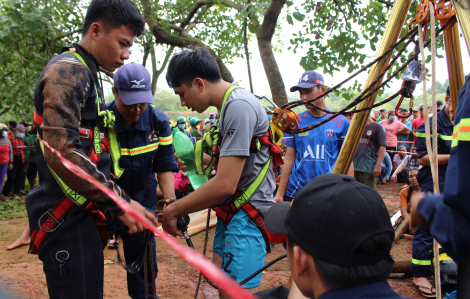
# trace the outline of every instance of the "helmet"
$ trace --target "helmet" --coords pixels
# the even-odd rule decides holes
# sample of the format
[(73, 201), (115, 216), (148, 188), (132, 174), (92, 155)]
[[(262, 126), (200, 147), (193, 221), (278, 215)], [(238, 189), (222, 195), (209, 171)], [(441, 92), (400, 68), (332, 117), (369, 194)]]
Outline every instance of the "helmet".
[(193, 126), (197, 125), (199, 122), (199, 120), (195, 117), (194, 117), (190, 119), (190, 125)]
[(209, 123), (209, 119), (207, 117), (204, 121), (205, 124)]
[(178, 123), (186, 123), (186, 121), (185, 117), (181, 116), (177, 118), (176, 121)]
[(209, 118), (216, 118), (216, 114), (214, 113), (210, 113), (209, 116)]

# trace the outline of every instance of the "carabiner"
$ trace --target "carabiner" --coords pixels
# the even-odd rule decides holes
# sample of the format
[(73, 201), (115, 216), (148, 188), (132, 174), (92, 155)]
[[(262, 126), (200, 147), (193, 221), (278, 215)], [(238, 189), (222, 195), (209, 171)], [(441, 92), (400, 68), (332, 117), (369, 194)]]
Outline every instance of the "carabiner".
[(402, 102), (405, 96), (403, 94), (400, 99), (397, 104), (397, 105), (395, 109), (395, 115), (399, 118), (407, 118), (411, 116), (413, 109), (411, 108), (413, 99), (414, 99), (412, 95), (410, 97), (410, 106), (409, 113), (404, 115), (403, 115), (398, 112)]

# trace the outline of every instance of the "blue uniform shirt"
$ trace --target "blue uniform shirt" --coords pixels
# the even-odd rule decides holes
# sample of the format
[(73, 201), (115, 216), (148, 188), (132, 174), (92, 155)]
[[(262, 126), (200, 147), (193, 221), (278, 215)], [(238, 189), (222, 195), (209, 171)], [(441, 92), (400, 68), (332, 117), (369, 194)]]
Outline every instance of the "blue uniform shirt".
[(418, 214), (426, 220), (430, 225), (430, 231), (431, 233), (455, 262), (459, 265), (459, 281), (465, 281), (464, 277), (460, 277), (460, 274), (470, 276), (469, 272), (463, 269), (465, 264), (470, 265), (470, 199), (470, 153), (470, 78), (467, 78), (465, 85), (459, 93), (459, 100), (456, 111), (451, 152), (446, 179), (446, 188), (442, 195), (425, 196), (420, 202), (417, 208)]
[[(293, 197), (304, 187), (304, 185), (317, 176), (325, 174), (332, 173), (334, 167), (339, 153), (349, 128), (349, 121), (343, 116), (339, 116), (315, 129), (302, 133), (293, 135), (285, 132), (281, 143), (296, 150), (296, 156), (287, 188), (286, 196)], [(299, 127), (306, 127), (322, 121), (330, 116), (328, 113), (320, 117), (313, 117), (307, 109), (306, 111), (298, 115)]]
[(351, 299), (381, 299), (404, 298), (396, 293), (392, 288), (388, 282), (384, 281), (385, 282), (377, 282), (368, 284), (364, 284), (355, 286), (349, 288), (345, 288), (329, 291), (321, 295), (318, 299), (342, 299), (346, 298)]
[(178, 167), (175, 160), (173, 146), (172, 142), (173, 138), (169, 122), (167, 116), (161, 111), (148, 104), (146, 109), (132, 129), (127, 128), (122, 117), (117, 109), (115, 101), (112, 102), (107, 104), (107, 109), (113, 111), (116, 117), (116, 126), (121, 148), (121, 152), (120, 167), (124, 168), (124, 173), (117, 181), (118, 185), (123, 188), (129, 196), (147, 208), (153, 208), (157, 200), (157, 196), (156, 192), (157, 182), (154, 174), (169, 171), (178, 171)]
[[(437, 115), (437, 126), (438, 142), (437, 146), (438, 150), (438, 154), (450, 154), (451, 150), (452, 136), (453, 126), (443, 108)], [(431, 170), (431, 166), (424, 166), (418, 171), (417, 178), (420, 187), (428, 190), (433, 191), (433, 183)], [(416, 144), (418, 158), (428, 155), (426, 144), (425, 123), (422, 123), (416, 130), (417, 139)], [(445, 178), (448, 164), (443, 164), (438, 166), (439, 184), (440, 192), (444, 191)], [(432, 128), (432, 116), (429, 120), (430, 128)]]

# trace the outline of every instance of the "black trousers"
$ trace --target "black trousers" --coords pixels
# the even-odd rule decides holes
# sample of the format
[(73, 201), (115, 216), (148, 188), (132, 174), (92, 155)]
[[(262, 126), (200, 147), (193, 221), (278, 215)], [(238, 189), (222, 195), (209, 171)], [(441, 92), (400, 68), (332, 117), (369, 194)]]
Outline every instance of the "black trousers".
[[(103, 245), (99, 231), (91, 217), (82, 212), (76, 207), (65, 217), (63, 225), (59, 227), (56, 231), (52, 233), (40, 249), (39, 258), (43, 263), (43, 269), (46, 276), (48, 290), (50, 298), (54, 299), (71, 298), (103, 298), (104, 261), (103, 250)], [(64, 268), (66, 272), (61, 272), (59, 259), (65, 260)], [(32, 229), (36, 224), (30, 222)]]
[[(128, 234), (121, 236), (123, 242), (124, 254), (127, 266), (136, 261), (140, 258), (140, 252), (144, 239), (144, 232), (140, 232), (142, 233)], [(136, 274), (127, 273), (128, 294), (133, 299), (145, 298), (145, 279), (144, 270), (143, 268)], [(151, 267), (154, 267), (155, 277), (158, 275), (155, 237), (151, 241), (153, 245), (152, 256), (152, 261), (147, 257), (147, 270), (148, 292), (148, 298), (156, 298), (153, 288), (152, 272)]]
[(37, 164), (34, 162), (29, 162), (28, 168), (27, 171), (27, 178), (29, 182), (31, 187), (36, 184), (37, 170)]
[[(393, 164), (393, 159), (396, 153), (394, 152), (388, 152), (386, 153), (389, 155), (392, 162), (392, 166)], [(386, 150), (389, 151), (387, 150), (393, 151), (397, 151), (397, 147), (386, 147)]]
[(13, 168), (7, 172), (7, 180), (4, 185), (3, 194), (4, 196), (8, 196), (12, 190), (13, 188), (13, 193), (15, 194), (19, 194), (22, 184), (22, 179), (24, 184), (24, 164), (22, 160), (21, 156), (14, 156), (13, 159)]

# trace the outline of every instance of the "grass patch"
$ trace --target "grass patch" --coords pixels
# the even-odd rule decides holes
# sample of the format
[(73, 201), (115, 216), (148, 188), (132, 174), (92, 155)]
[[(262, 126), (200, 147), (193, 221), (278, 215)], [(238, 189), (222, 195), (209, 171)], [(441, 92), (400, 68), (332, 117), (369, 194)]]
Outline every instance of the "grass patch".
[(25, 205), (25, 201), (20, 199), (19, 197), (15, 197), (4, 202), (0, 202), (0, 220), (7, 220), (11, 219), (27, 217), (27, 214)]

